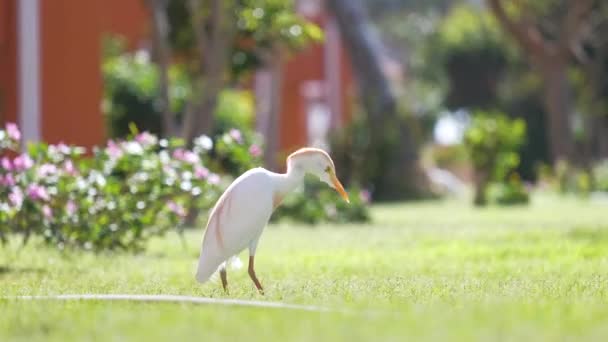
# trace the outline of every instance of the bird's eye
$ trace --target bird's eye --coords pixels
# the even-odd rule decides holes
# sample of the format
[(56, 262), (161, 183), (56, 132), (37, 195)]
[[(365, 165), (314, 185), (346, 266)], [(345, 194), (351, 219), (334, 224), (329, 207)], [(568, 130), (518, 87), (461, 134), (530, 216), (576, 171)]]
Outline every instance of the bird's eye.
[(331, 169), (329, 166), (327, 166), (324, 171), (327, 173), (330, 173)]

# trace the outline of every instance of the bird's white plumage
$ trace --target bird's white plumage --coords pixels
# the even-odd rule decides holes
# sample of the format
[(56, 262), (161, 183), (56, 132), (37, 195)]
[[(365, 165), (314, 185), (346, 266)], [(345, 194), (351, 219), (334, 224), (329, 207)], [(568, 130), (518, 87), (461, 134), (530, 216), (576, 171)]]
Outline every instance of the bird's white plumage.
[[(199, 260), (196, 278), (200, 282), (206, 282), (223, 262), (246, 248), (250, 248), (254, 252), (259, 238), (265, 226), (268, 222), (273, 208), (273, 192), (275, 183), (272, 179), (278, 176), (262, 168), (256, 168), (246, 172), (235, 180), (227, 189), (212, 210), (204, 236)], [(247, 215), (239, 214), (237, 213), (247, 213)]]
[[(255, 274), (253, 267), (253, 260), (259, 239), (274, 209), (286, 194), (302, 183), (305, 173), (313, 174), (333, 188), (348, 202), (348, 195), (336, 177), (334, 163), (326, 152), (313, 148), (303, 148), (289, 155), (287, 162), (287, 173), (283, 174), (274, 173), (262, 168), (257, 168), (247, 171), (233, 182), (222, 195), (212, 210), (208, 221), (201, 248), (196, 277), (199, 282), (206, 282), (220, 268), (225, 267), (226, 261), (248, 247), (250, 254), (249, 265), (249, 274), (259, 291), (263, 293), (263, 289)], [(226, 290), (226, 273), (222, 271), (222, 284)]]

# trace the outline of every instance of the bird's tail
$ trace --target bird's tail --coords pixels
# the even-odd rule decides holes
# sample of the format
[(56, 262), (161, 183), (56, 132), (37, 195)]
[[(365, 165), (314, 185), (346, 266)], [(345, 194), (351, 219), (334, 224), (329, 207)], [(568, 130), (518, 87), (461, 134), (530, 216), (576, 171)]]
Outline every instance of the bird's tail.
[(238, 269), (242, 268), (242, 263), (238, 256), (231, 256), (227, 261), (220, 262), (218, 266), (211, 266), (215, 263), (204, 263), (199, 261), (199, 264), (196, 275), (196, 278), (199, 283), (203, 283), (207, 281), (215, 276), (219, 270), (224, 269), (228, 266), (232, 269)]
[(221, 267), (221, 265), (219, 266), (215, 263), (204, 263), (200, 261), (199, 262), (196, 274), (196, 279), (199, 283), (203, 283), (209, 280), (214, 273)]

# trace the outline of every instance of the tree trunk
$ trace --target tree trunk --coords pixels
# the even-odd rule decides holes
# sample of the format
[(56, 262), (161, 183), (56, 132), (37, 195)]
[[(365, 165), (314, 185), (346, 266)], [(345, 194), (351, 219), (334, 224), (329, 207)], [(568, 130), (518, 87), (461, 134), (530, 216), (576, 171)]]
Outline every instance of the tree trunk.
[(552, 159), (555, 164), (560, 160), (572, 160), (574, 152), (574, 140), (571, 125), (573, 106), (571, 86), (567, 77), (567, 65), (565, 61), (555, 60), (551, 61), (546, 59), (540, 69), (544, 85), (544, 94), (543, 103), (548, 115), (548, 136)]
[(169, 90), (170, 86), (169, 77), (169, 69), (171, 50), (169, 45), (168, 36), (169, 27), (167, 13), (168, 0), (148, 0), (152, 13), (153, 42), (155, 59), (159, 72), (159, 85), (160, 97), (159, 99), (162, 118), (162, 136), (171, 136), (175, 134), (174, 119), (171, 111)]
[(235, 33), (235, 15), (232, 1), (224, 0), (215, 0), (209, 1), (191, 0), (187, 3), (192, 20), (199, 57), (199, 70), (195, 87), (192, 110), (186, 112), (186, 116), (183, 125), (182, 136), (188, 144), (192, 144), (192, 140), (202, 134), (212, 134), (214, 115), (217, 105), (219, 95), (224, 85), (224, 77), (228, 67), (230, 59), (229, 55), (233, 38)]
[(474, 185), (475, 189), (474, 200), (474, 205), (479, 206), (485, 206), (487, 203), (487, 199), (486, 192), (489, 182), (490, 178), (488, 172), (482, 169), (474, 170)]
[(368, 163), (375, 163), (375, 174), (370, 178), (374, 185), (375, 197), (382, 200), (393, 200), (428, 195), (426, 177), (418, 165), (418, 151), (409, 126), (405, 123), (403, 119), (398, 117), (396, 101), (389, 82), (381, 67), (382, 60), (381, 43), (372, 32), (360, 0), (328, 0), (326, 3), (330, 12), (335, 16), (343, 40), (352, 63), (361, 100), (366, 112), (370, 129), (370, 144), (366, 159)]
[(270, 85), (271, 89), (269, 101), (269, 108), (267, 125), (265, 135), (266, 139), (265, 144), (265, 152), (264, 156), (265, 160), (265, 164), (269, 169), (277, 171), (277, 155), (279, 151), (280, 137), (280, 119), (281, 99), (282, 77), (282, 65), (280, 57), (278, 53), (273, 54), (273, 60), (268, 65), (270, 73)]
[(186, 116), (184, 120), (182, 132), (182, 137), (190, 146), (195, 138), (203, 134), (210, 135), (212, 134), (214, 114), (217, 106), (219, 94), (222, 88), (222, 84), (217, 82), (213, 82), (207, 79), (199, 79), (199, 82), (203, 84), (202, 90), (198, 91), (199, 97), (193, 100), (191, 107), (191, 111), (186, 112)]

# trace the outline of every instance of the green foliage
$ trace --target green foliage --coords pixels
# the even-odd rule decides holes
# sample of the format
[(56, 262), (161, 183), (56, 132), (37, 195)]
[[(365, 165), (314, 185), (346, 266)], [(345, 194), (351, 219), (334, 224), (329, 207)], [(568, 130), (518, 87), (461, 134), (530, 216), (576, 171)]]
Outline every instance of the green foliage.
[(492, 53), (496, 51), (504, 51), (502, 34), (499, 26), (495, 19), (490, 13), (466, 6), (457, 6), (452, 9), (447, 17), (442, 21), (438, 31), (438, 37), (440, 44), (440, 52), (447, 57), (452, 54), (462, 53), (468, 51), (475, 51)]
[(370, 220), (369, 210), (370, 198), (369, 192), (353, 185), (348, 188), (350, 203), (347, 203), (338, 196), (336, 192), (312, 177), (307, 177), (304, 188), (294, 194), (290, 194), (274, 213), (272, 219), (276, 221), (286, 218), (299, 222), (310, 224), (317, 224), (323, 222), (345, 223), (350, 222), (366, 222)]
[(604, 160), (597, 164), (593, 169), (593, 180), (595, 184), (595, 189), (599, 191), (608, 192), (608, 160)]
[(482, 10), (463, 5), (454, 7), (438, 27), (436, 32), (425, 46), (425, 55), (428, 67), (434, 69), (430, 73), (441, 79), (445, 78), (449, 86), (446, 101), (448, 107), (454, 109), (465, 107), (485, 107), (496, 103), (498, 98), (498, 86), (505, 68), (513, 51), (502, 33), (498, 24), (491, 14)]
[[(231, 62), (231, 74), (235, 79), (248, 74), (264, 62), (261, 58), (260, 52), (267, 53), (277, 48), (293, 51), (306, 47), (309, 43), (323, 40), (323, 32), (317, 25), (304, 19), (294, 12), (294, 0), (237, 0), (232, 7), (231, 12), (235, 14), (236, 34), (229, 54)], [(174, 1), (169, 2), (169, 15), (170, 33), (169, 38), (174, 49), (182, 55), (190, 55), (195, 48), (194, 33), (192, 29), (191, 18), (186, 6), (186, 1)]]
[(438, 167), (442, 169), (451, 169), (459, 166), (469, 162), (469, 156), (468, 152), (465, 147), (461, 144), (455, 144), (451, 145), (437, 145), (433, 146), (426, 151), (428, 155), (427, 159), (431, 159), (427, 162)]
[(500, 205), (506, 205), (527, 204), (529, 201), (529, 194), (517, 173), (512, 173), (510, 177), (503, 182), (492, 184), (489, 189), (489, 197), (491, 202), (494, 202)]
[(505, 114), (479, 111), (474, 114), (470, 127), (465, 131), (464, 144), (470, 156), (475, 173), (476, 180), (477, 194), (475, 201), (478, 204), (484, 204), (486, 187), (492, 182), (502, 183), (502, 195), (499, 196), (499, 203), (508, 203), (516, 201), (521, 198), (520, 193), (525, 191), (518, 176), (512, 175), (510, 179), (506, 178), (519, 164), (518, 148), (523, 144), (526, 128), (524, 121), (520, 119), (509, 119)]
[[(106, 52), (102, 67), (104, 86), (103, 111), (105, 115), (110, 136), (123, 138), (129, 135), (128, 125), (133, 122), (139, 129), (156, 134), (161, 134), (161, 112), (158, 104), (159, 94), (159, 78), (157, 68), (150, 60), (147, 52), (126, 53), (119, 38), (107, 38), (105, 48)], [(170, 89), (170, 109), (180, 117), (190, 96), (190, 81), (184, 67), (174, 63), (169, 69)]]
[(215, 114), (214, 129), (215, 134), (222, 134), (229, 131), (230, 129), (249, 130), (254, 127), (255, 109), (255, 105), (253, 95), (250, 91), (226, 89), (220, 93)]
[[(157, 134), (161, 133), (161, 111), (157, 103), (159, 96), (157, 67), (150, 61), (149, 56), (144, 52), (128, 53), (122, 48), (119, 37), (106, 40), (106, 57), (104, 61), (102, 70), (104, 79), (104, 112), (110, 136), (118, 138), (124, 138), (130, 134), (129, 125), (133, 124), (141, 130)], [(244, 131), (252, 129), (254, 115), (254, 102), (250, 91), (224, 89), (220, 94), (214, 120), (214, 136), (223, 134), (233, 128)], [(183, 64), (173, 64), (169, 69), (171, 110), (176, 116), (176, 122), (182, 116), (191, 95), (191, 82)]]
[(597, 169), (595, 170), (584, 169), (566, 161), (560, 159), (553, 169), (546, 173), (546, 178), (556, 191), (563, 194), (572, 193), (584, 197), (588, 196), (591, 191), (595, 190), (594, 185), (593, 178), (596, 174)]
[(217, 136), (214, 149), (212, 155), (213, 160), (212, 165), (215, 165), (217, 170), (224, 174), (228, 174), (235, 178), (250, 169), (262, 165), (263, 147), (261, 137), (249, 130), (231, 129), (225, 133)]
[(370, 143), (370, 133), (364, 117), (361, 115), (356, 115), (343, 128), (331, 133), (330, 140), (332, 157), (336, 165), (336, 171), (339, 179), (348, 184), (355, 183), (368, 185), (373, 181), (374, 176), (379, 173), (378, 167), (376, 163), (368, 162), (362, 157), (366, 155), (367, 147)]
[(526, 126), (522, 119), (510, 119), (502, 113), (482, 112), (478, 111), (473, 114), (473, 118), (470, 126), (465, 133), (464, 144), (468, 151), (474, 167), (477, 170), (484, 170), (490, 175), (492, 179), (500, 181), (504, 180), (508, 173), (519, 164), (519, 157), (517, 153), (517, 149), (524, 141)]

